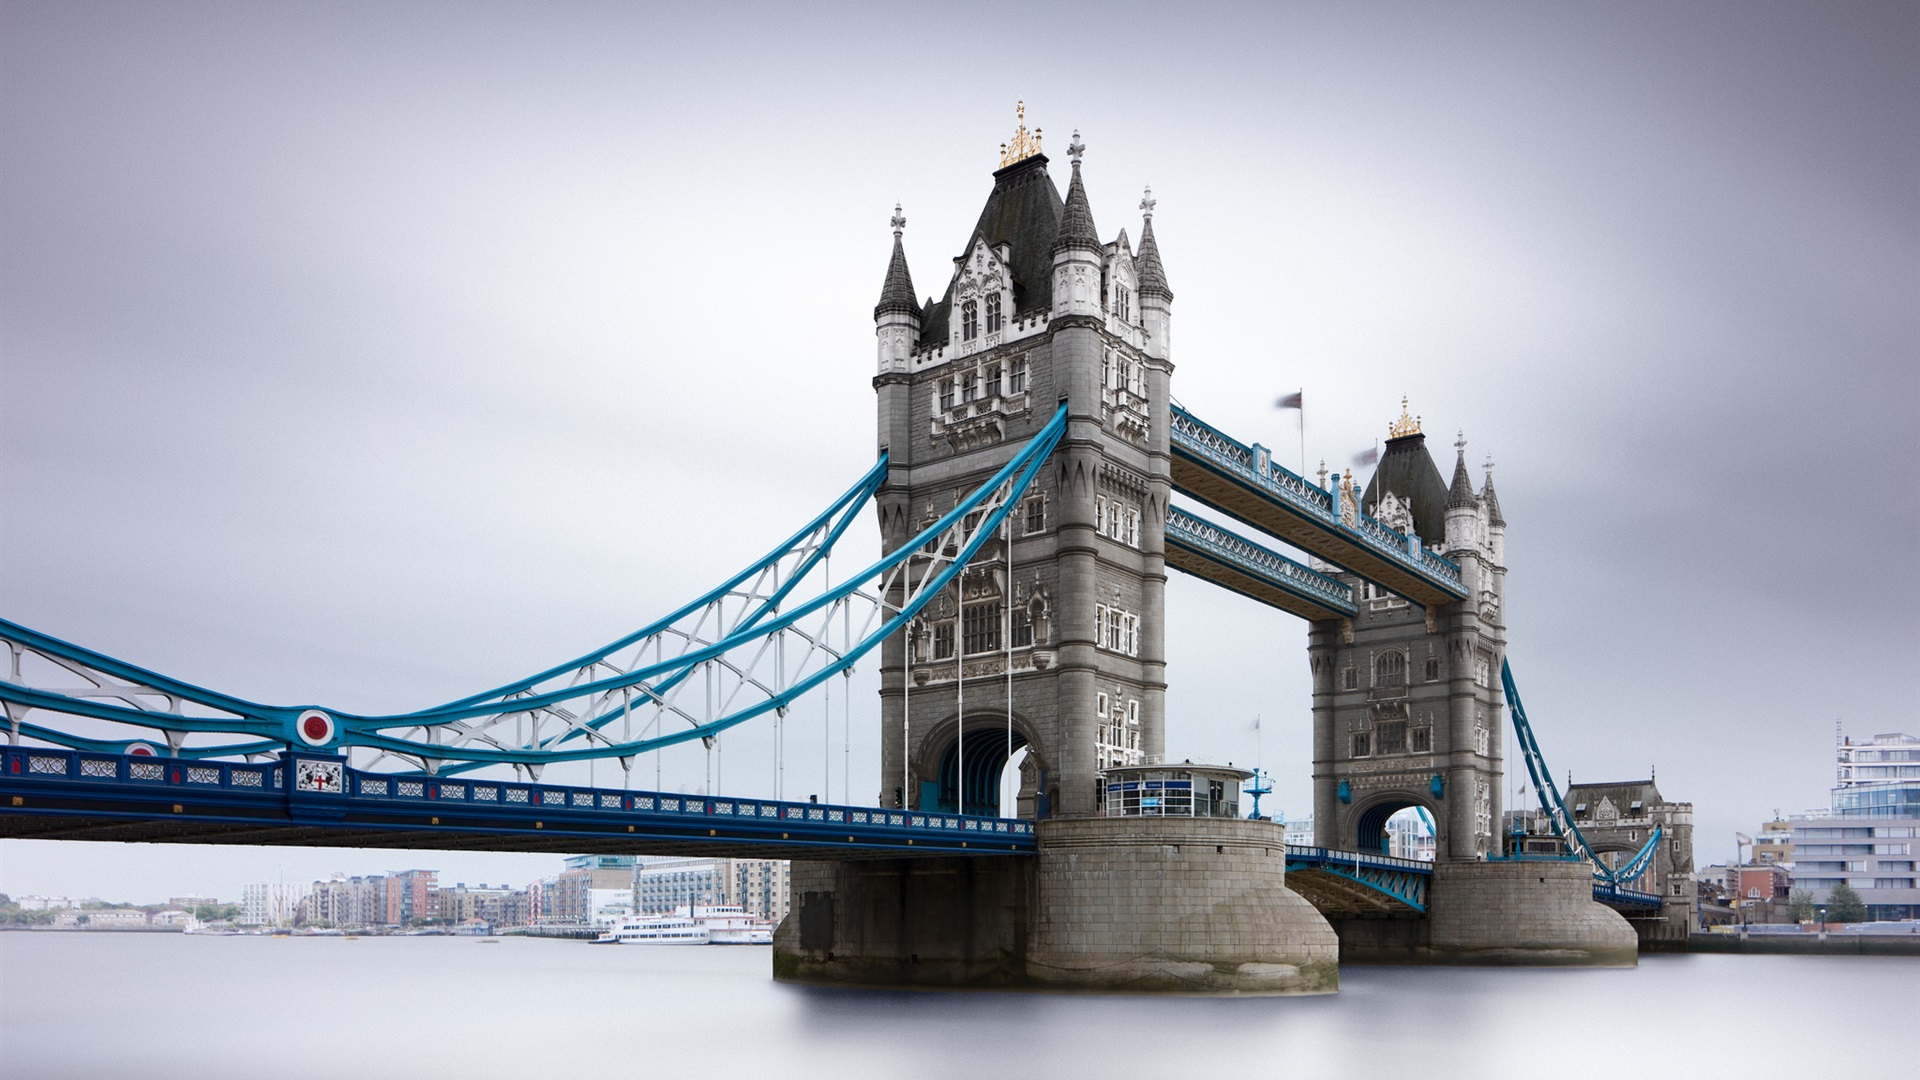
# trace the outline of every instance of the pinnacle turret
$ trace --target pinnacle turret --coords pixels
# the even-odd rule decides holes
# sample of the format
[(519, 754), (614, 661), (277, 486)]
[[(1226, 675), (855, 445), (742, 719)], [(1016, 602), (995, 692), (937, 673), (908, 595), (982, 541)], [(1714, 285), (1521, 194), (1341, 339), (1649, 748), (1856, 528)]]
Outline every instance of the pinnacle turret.
[(1465, 440), (1463, 436), (1455, 443), (1458, 453), (1455, 471), (1448, 494), (1447, 508), (1450, 510), (1458, 508), (1474, 509), (1477, 505), (1464, 457)]
[(1053, 254), (1076, 249), (1098, 252), (1102, 249), (1081, 176), (1081, 158), (1085, 149), (1076, 131), (1068, 153), (1072, 160), (1072, 175), (1057, 234), (1052, 247)]
[(1136, 259), (1139, 291), (1142, 298), (1157, 296), (1167, 300), (1173, 299), (1154, 236), (1152, 225), (1153, 208), (1156, 204), (1149, 187), (1145, 192), (1140, 207), (1143, 212), (1143, 225), (1138, 254)]
[(892, 221), (894, 236), (894, 245), (881, 296), (873, 314), (876, 320), (889, 313), (902, 313), (918, 318), (921, 314), (921, 306), (915, 299), (915, 292), (904, 252), (902, 236), (905, 220), (897, 203)]
[(1489, 526), (1503, 528), (1506, 524), (1495, 492), (1492, 474), (1493, 463), (1490, 458), (1486, 464), (1485, 479), (1481, 495), (1486, 508)]

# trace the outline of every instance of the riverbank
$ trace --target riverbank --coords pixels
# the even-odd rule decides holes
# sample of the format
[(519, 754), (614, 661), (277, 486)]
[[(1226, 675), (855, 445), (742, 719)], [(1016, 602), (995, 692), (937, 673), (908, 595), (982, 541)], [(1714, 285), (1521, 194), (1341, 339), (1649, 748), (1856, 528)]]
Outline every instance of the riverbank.
[(1822, 934), (1709, 934), (1692, 934), (1685, 950), (1692, 953), (1763, 955), (1865, 956), (1891, 956), (1920, 957), (1920, 934), (1912, 935), (1830, 933)]

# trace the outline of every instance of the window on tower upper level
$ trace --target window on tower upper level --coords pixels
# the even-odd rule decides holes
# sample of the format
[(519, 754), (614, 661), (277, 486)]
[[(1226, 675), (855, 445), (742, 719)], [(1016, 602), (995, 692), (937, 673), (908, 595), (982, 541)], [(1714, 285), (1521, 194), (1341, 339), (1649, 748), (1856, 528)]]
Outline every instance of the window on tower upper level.
[(979, 305), (977, 301), (969, 300), (963, 303), (962, 312), (962, 337), (964, 341), (974, 341), (979, 335)]
[(998, 333), (1002, 327), (1002, 299), (999, 293), (994, 293), (987, 296), (985, 304), (986, 308), (986, 328), (988, 333)]
[(1013, 361), (1009, 366), (1008, 377), (1008, 393), (1013, 394), (1019, 394), (1025, 392), (1027, 388), (1028, 372), (1028, 364), (1026, 359), (1022, 357)]
[(1374, 685), (1378, 687), (1399, 686), (1406, 683), (1406, 659), (1404, 654), (1397, 651), (1390, 651), (1379, 656), (1376, 661)]
[(1124, 322), (1131, 322), (1132, 316), (1131, 291), (1124, 285), (1116, 285), (1115, 294), (1114, 313), (1117, 318)]

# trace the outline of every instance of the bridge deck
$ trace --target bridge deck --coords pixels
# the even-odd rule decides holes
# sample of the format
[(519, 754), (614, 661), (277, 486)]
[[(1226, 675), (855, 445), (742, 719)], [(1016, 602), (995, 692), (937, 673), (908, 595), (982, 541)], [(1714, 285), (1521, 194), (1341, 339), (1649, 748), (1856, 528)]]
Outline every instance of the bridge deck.
[(364, 772), (328, 756), (293, 754), (294, 783), (289, 786), (287, 761), (244, 763), (117, 755), (23, 747), (0, 747), (0, 837), (47, 839), (587, 853), (673, 854), (792, 859), (845, 859), (1030, 854), (1037, 848), (1031, 821), (740, 798), (578, 787), (511, 781)]
[(1418, 542), (1362, 514), (1350, 526), (1343, 521), (1331, 495), (1179, 408), (1171, 409), (1171, 478), (1175, 490), (1426, 607), (1466, 599), (1457, 565), (1419, 547)]

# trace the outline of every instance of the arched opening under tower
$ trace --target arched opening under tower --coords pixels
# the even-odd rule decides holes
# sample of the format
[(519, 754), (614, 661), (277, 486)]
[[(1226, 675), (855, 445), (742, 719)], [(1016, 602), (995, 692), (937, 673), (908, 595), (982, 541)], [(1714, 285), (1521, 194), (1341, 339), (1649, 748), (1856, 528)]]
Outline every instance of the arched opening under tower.
[(961, 774), (961, 746), (958, 738), (950, 742), (941, 754), (937, 790), (932, 806), (922, 805), (923, 809), (993, 816), (1001, 812), (1003, 782), (1009, 767), (1028, 744), (1026, 735), (1016, 728), (1010, 732), (1003, 722), (996, 726), (968, 724), (965, 742), (964, 778)]
[(1364, 852), (1431, 861), (1440, 847), (1436, 819), (1424, 802), (1405, 796), (1389, 796), (1364, 808), (1355, 819), (1354, 850)]

